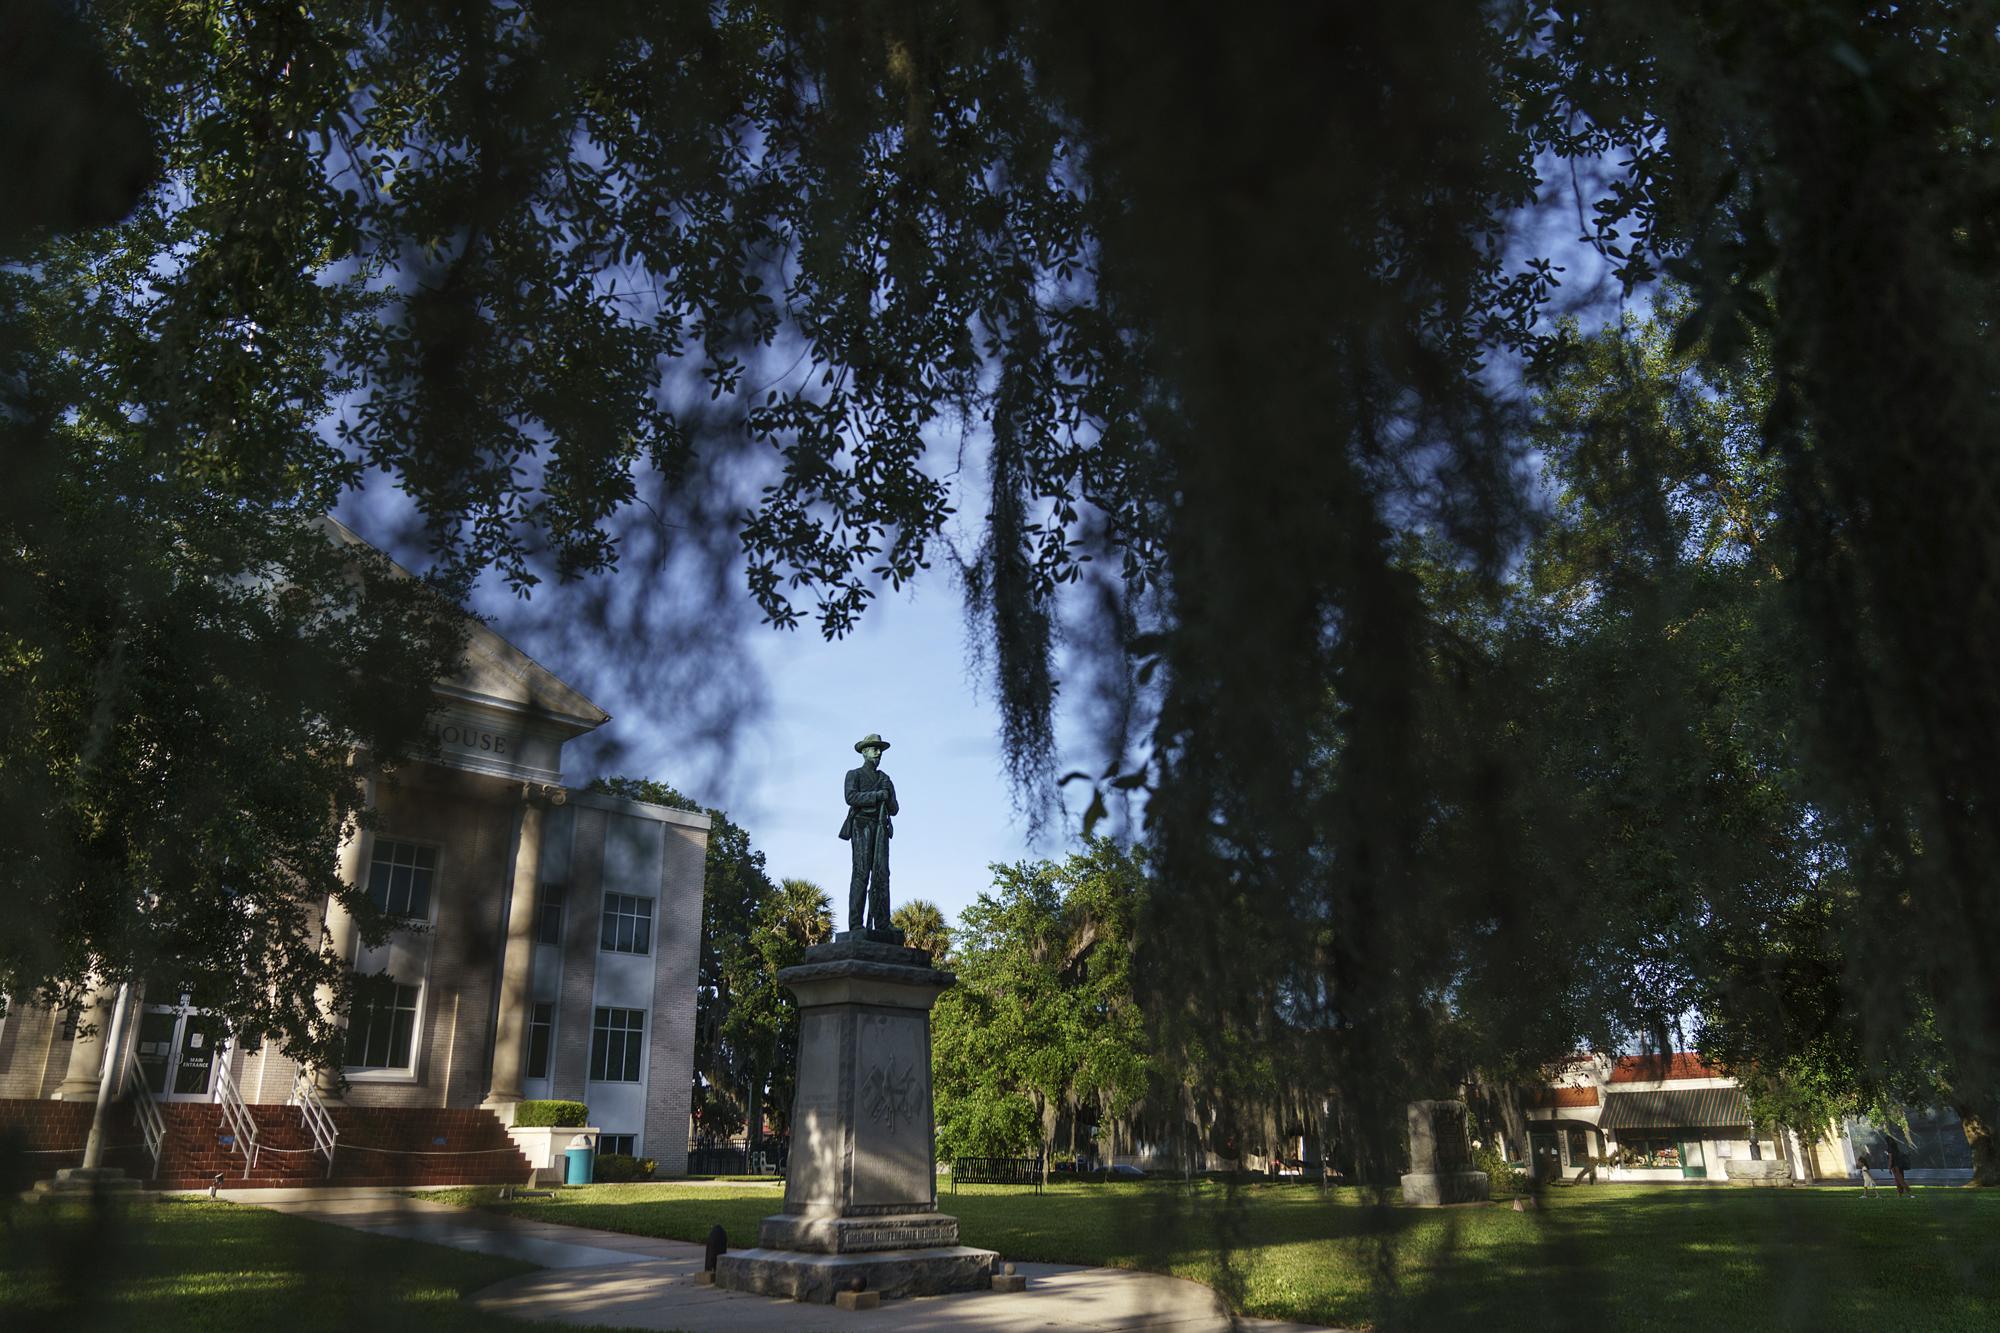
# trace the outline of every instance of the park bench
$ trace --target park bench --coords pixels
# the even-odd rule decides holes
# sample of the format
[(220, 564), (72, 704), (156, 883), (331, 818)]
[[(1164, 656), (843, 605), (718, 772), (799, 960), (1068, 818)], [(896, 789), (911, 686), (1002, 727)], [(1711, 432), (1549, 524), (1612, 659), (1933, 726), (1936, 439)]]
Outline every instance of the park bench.
[(979, 1157), (958, 1159), (952, 1163), (951, 1174), (954, 1195), (960, 1182), (978, 1184), (1027, 1184), (1033, 1186), (1037, 1194), (1041, 1194), (1042, 1178), (1042, 1164), (1039, 1158)]

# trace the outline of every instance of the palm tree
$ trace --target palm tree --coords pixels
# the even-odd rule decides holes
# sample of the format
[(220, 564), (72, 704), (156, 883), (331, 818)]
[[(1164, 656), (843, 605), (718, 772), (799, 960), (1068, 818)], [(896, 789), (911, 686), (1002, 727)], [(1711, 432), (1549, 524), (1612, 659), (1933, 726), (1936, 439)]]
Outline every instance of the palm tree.
[(782, 879), (766, 907), (767, 919), (775, 929), (803, 947), (817, 945), (831, 938), (833, 931), (832, 904), (829, 894), (812, 881), (794, 877)]
[(935, 903), (921, 899), (911, 899), (893, 911), (891, 923), (904, 933), (906, 945), (929, 952), (934, 963), (942, 964), (946, 961), (951, 941), (951, 930), (941, 910)]

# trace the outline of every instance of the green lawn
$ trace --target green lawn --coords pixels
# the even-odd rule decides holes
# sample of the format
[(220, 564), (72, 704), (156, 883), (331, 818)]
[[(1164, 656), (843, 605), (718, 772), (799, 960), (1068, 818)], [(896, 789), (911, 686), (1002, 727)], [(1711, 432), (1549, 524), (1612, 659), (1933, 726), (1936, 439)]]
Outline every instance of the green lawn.
[[(2000, 1192), (1920, 1189), (1913, 1199), (1859, 1198), (1854, 1191), (1599, 1186), (1553, 1189), (1538, 1212), (1516, 1213), (1504, 1204), (1435, 1210), (1375, 1209), (1358, 1192), (1282, 1184), (1187, 1194), (1172, 1185), (1064, 1185), (1040, 1197), (1015, 1187), (968, 1187), (939, 1201), (960, 1219), (964, 1243), (996, 1249), (1007, 1258), (1142, 1267), (1210, 1283), (1248, 1313), (1354, 1327), (1520, 1329), (1837, 1329), (1986, 1330), (2000, 1327)], [(777, 1209), (778, 1190), (701, 1184), (600, 1185), (560, 1191), (553, 1199), (494, 1206), (491, 1190), (439, 1195), (547, 1220), (696, 1241), (719, 1221), (737, 1248), (753, 1244), (758, 1220)]]
[(215, 1333), (271, 1329), (292, 1333), (380, 1333), (385, 1330), (528, 1330), (548, 1327), (480, 1314), (459, 1301), (461, 1295), (533, 1268), (515, 1261), (380, 1237), (226, 1202), (169, 1200), (96, 1212), (87, 1207), (48, 1205), (0, 1207), (0, 1329), (118, 1330), (122, 1333)]

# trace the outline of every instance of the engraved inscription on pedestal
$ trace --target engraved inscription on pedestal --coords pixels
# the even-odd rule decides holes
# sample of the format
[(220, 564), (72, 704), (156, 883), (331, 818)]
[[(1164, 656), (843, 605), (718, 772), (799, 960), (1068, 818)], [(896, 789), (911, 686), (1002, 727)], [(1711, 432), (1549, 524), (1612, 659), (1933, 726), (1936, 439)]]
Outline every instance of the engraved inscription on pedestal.
[(958, 1245), (957, 1219), (935, 1212), (930, 1213), (866, 1217), (814, 1218), (780, 1214), (764, 1219), (757, 1244), (762, 1248), (837, 1254), (950, 1246)]
[(956, 1244), (958, 1239), (957, 1219), (941, 1218), (917, 1222), (908, 1222), (887, 1219), (854, 1220), (841, 1229), (842, 1252), (848, 1252), (920, 1248)]

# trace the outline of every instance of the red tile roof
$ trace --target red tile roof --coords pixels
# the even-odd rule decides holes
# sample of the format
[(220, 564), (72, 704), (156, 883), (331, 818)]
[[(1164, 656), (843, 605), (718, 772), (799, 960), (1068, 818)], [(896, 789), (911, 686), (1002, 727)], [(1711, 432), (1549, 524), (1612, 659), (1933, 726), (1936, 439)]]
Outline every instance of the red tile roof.
[(1704, 1061), (1698, 1054), (1690, 1052), (1675, 1052), (1668, 1055), (1623, 1056), (1617, 1060), (1609, 1076), (1609, 1082), (1616, 1083), (1723, 1077), (1722, 1071)]
[(1600, 1102), (1597, 1088), (1588, 1086), (1564, 1086), (1559, 1087), (1530, 1090), (1525, 1097), (1526, 1105), (1533, 1108), (1559, 1108), (1594, 1107)]

